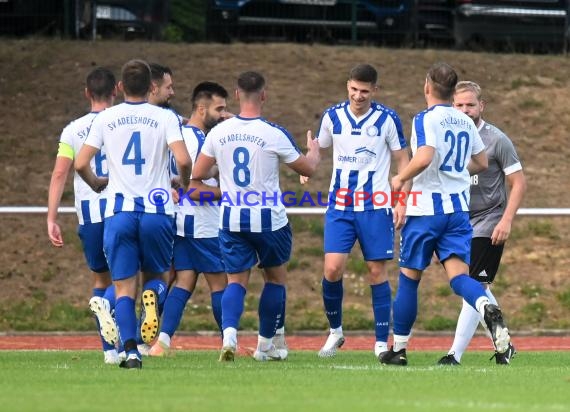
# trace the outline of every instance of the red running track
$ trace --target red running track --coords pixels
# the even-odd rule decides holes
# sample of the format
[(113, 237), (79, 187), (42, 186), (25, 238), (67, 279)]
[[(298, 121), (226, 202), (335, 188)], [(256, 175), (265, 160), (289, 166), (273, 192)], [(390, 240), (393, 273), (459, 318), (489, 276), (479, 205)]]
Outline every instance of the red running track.
[[(100, 339), (95, 335), (59, 335), (55, 334), (27, 335), (20, 334), (16, 335), (0, 335), (0, 350), (95, 350), (100, 348)], [(570, 350), (570, 336), (513, 336), (513, 342), (519, 351)], [(172, 345), (174, 350), (216, 350), (220, 348), (221, 342), (219, 336), (187, 335), (173, 337)], [(410, 350), (431, 350), (446, 351), (452, 344), (453, 336), (449, 335), (442, 336), (413, 336), (409, 345)], [(322, 335), (301, 336), (295, 335), (287, 336), (287, 344), (291, 350), (304, 350), (317, 351), (326, 339), (326, 333)], [(372, 350), (374, 343), (373, 335), (364, 336), (348, 335), (343, 350)], [(492, 350), (490, 339), (484, 336), (475, 336), (468, 349), (490, 351)], [(242, 349), (255, 348), (257, 341), (256, 335), (239, 335), (239, 344)]]

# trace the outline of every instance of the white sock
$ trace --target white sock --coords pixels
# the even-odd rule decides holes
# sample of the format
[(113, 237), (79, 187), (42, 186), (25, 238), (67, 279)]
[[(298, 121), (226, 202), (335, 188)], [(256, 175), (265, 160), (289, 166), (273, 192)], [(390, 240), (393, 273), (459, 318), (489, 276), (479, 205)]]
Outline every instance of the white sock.
[(477, 310), (481, 315), (483, 317), (485, 312), (484, 311), (486, 305), (490, 303), (489, 299), (485, 296), (482, 296), (477, 299), (475, 303), (475, 307)]
[(380, 353), (388, 351), (387, 342), (380, 341), (376, 341), (375, 344), (375, 353)]
[(462, 355), (466, 350), (476, 330), (480, 320), (482, 319), (481, 315), (470, 305), (464, 300), (463, 301), (462, 308), (458, 318), (454, 340), (451, 348), (448, 353), (451, 354), (453, 353), (456, 360), (460, 362)]
[(394, 352), (397, 352), (403, 349), (406, 349), (407, 347), (408, 342), (411, 335), (398, 335), (394, 334), (394, 343), (393, 348)]
[(267, 338), (260, 335), (258, 335), (258, 341), (257, 350), (263, 352), (268, 350), (272, 345), (272, 338)]
[(223, 346), (226, 347), (226, 346), (233, 347), (237, 347), (237, 331), (234, 327), (229, 327), (223, 330)]
[(492, 293), (489, 287), (488, 286), (485, 290), (486, 294), (489, 299), (489, 301), (493, 304), (497, 305), (498, 307), (498, 303), (496, 299)]
[(330, 328), (330, 333), (340, 336), (343, 336), (343, 330), (341, 325), (340, 327), (336, 328)]
[(276, 330), (275, 336), (276, 335), (284, 335), (285, 333), (285, 331), (284, 326), (280, 328)]
[[(494, 304), (498, 306), (498, 303), (496, 299), (492, 293), (489, 287), (488, 286), (485, 290), (486, 294), (489, 299), (490, 303)], [(485, 322), (483, 318), (483, 316), (481, 316), (480, 322), (484, 329), (485, 329), (487, 336), (491, 338), (491, 334), (489, 330), (488, 330)]]
[(171, 343), (171, 338), (168, 334), (164, 332), (160, 332), (158, 339), (162, 344), (168, 347), (170, 347)]

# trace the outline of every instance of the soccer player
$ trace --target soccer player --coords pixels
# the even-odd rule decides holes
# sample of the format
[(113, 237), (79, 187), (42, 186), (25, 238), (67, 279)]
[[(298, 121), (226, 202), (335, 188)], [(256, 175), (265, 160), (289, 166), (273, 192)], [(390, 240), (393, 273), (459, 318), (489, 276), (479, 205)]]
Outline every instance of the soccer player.
[(420, 193), (415, 204), (408, 199), (405, 222), (401, 234), (400, 265), (401, 270), (397, 292), (393, 304), (394, 346), (378, 358), (382, 364), (407, 365), (406, 349), (417, 314), (418, 287), (424, 269), (429, 265), (434, 251), (444, 267), (454, 292), (463, 298), (483, 316), (492, 336), (496, 350), (503, 354), (509, 347), (510, 337), (499, 307), (491, 303), (480, 283), (469, 277), (470, 250), (472, 230), (469, 220), (469, 196), (470, 176), (487, 168), (488, 163), (483, 144), (475, 125), (469, 117), (452, 107), (450, 103), (457, 80), (457, 75), (454, 69), (446, 63), (436, 63), (428, 71), (424, 86), (424, 94), (428, 108), (415, 116), (413, 121), (411, 141), (413, 156), (407, 167), (391, 179), (393, 190), (399, 191), (405, 182), (413, 179), (412, 190)]
[(395, 111), (373, 100), (378, 89), (376, 69), (368, 64), (359, 64), (351, 69), (347, 83), (348, 100), (333, 106), (324, 112), (318, 134), (318, 141), (321, 148), (333, 147), (333, 168), (330, 190), (329, 206), (325, 215), (324, 238), (324, 276), (322, 280), (322, 289), (325, 312), (330, 326), (329, 336), (318, 353), (318, 357), (333, 357), (344, 342), (342, 323), (343, 277), (349, 253), (358, 239), (368, 270), (368, 280), (371, 288), (372, 306), (375, 324), (375, 337), (374, 352), (376, 357), (387, 350), (391, 304), (391, 290), (387, 275), (386, 261), (393, 258), (394, 238), (394, 220), (397, 227), (402, 226), (405, 213), (405, 203), (403, 198), (396, 202), (393, 216), (389, 178), (391, 157), (395, 159), (399, 173), (408, 165), (409, 157), (400, 119)]
[[(108, 206), (106, 210), (103, 244), (116, 292), (115, 317), (127, 358), (120, 366), (131, 369), (142, 367), (141, 356), (136, 343), (136, 326), (135, 300), (137, 288), (137, 273), (142, 270), (146, 284), (152, 279), (160, 279), (169, 268), (172, 255), (174, 206), (170, 194), (169, 164), (168, 151), (169, 147), (175, 157), (182, 185), (187, 188), (189, 182), (191, 161), (182, 137), (179, 124), (172, 112), (147, 103), (147, 98), (151, 85), (151, 73), (148, 64), (141, 60), (131, 60), (123, 66), (119, 88), (124, 94), (124, 102), (103, 112), (94, 120), (87, 138), (76, 160), (75, 168), (90, 187), (98, 191), (107, 184), (107, 180), (96, 176), (89, 167), (90, 162), (100, 148), (105, 144), (109, 171), (108, 184)], [(158, 331), (157, 299), (154, 293), (141, 294), (145, 311), (143, 315), (143, 339), (147, 342), (155, 337)]]
[[(111, 314), (109, 300), (104, 297), (111, 283), (108, 265), (103, 251), (103, 220), (106, 202), (106, 192), (96, 193), (83, 181), (79, 175), (75, 174), (74, 183), (75, 207), (79, 223), (78, 232), (87, 264), (93, 275), (93, 294), (88, 305), (95, 315), (100, 333), (104, 355), (104, 362), (108, 364), (118, 364), (119, 359), (115, 344), (118, 339), (116, 326)], [(110, 70), (100, 67), (91, 70), (86, 79), (85, 96), (90, 101), (91, 112), (68, 124), (63, 130), (60, 138), (59, 147), (49, 187), (47, 222), (48, 235), (52, 244), (57, 247), (63, 247), (64, 242), (60, 227), (57, 221), (58, 210), (67, 178), (75, 158), (88, 134), (92, 121), (100, 112), (112, 106), (116, 95), (116, 78)], [(105, 148), (103, 147), (91, 161), (90, 167), (97, 176), (103, 177), (107, 175)]]
[(161, 65), (157, 63), (150, 63), (149, 65), (151, 69), (152, 85), (148, 98), (148, 103), (167, 109), (172, 110), (177, 116), (181, 124), (183, 125), (187, 123), (188, 119), (178, 114), (171, 106), (171, 100), (175, 95), (173, 79), (173, 72), (169, 67)]
[[(485, 148), (489, 163), (488, 169), (472, 176), (470, 194), (470, 220), (473, 227), (473, 237), (471, 241), (471, 253), (470, 276), (482, 284), (491, 303), (498, 304), (490, 289), (490, 285), (496, 276), (505, 243), (511, 231), (512, 222), (521, 203), (526, 189), (526, 182), (520, 161), (512, 141), (498, 128), (484, 121), (481, 116), (485, 106), (479, 85), (470, 81), (462, 81), (456, 84), (453, 105), (472, 119), (477, 127)], [(463, 300), (463, 304), (458, 320), (454, 341), (447, 355), (441, 358), (438, 363), (446, 365), (458, 365), (471, 340), (480, 321), (485, 325), (479, 313)], [(508, 364), (515, 353), (514, 346), (510, 342), (508, 350), (503, 353), (495, 352), (496, 364)], [(507, 196), (507, 185), (510, 190)]]
[[(184, 309), (194, 290), (200, 273), (203, 273), (211, 293), (211, 304), (214, 317), (221, 332), (222, 313), (221, 299), (228, 280), (224, 268), (218, 238), (219, 206), (206, 202), (202, 204), (198, 202), (192, 203), (184, 198), (176, 206), (176, 235), (174, 239), (174, 248), (173, 263), (176, 275), (165, 302), (160, 333), (158, 339), (149, 352), (150, 356), (167, 356), (170, 350), (171, 340), (180, 323)], [(228, 93), (225, 88), (217, 83), (203, 81), (194, 88), (192, 96), (192, 113), (188, 123), (182, 129), (184, 140), (191, 157), (195, 161), (204, 142), (206, 133), (212, 128), (227, 117), (227, 101)], [(211, 177), (203, 182), (212, 186), (218, 186), (217, 178)], [(177, 175), (175, 164), (171, 162), (171, 174)]]
[(237, 83), (236, 97), (240, 106), (240, 114), (214, 127), (207, 136), (201, 152), (193, 169), (192, 186), (207, 178), (213, 165), (217, 163), (219, 170), (220, 188), (222, 195), (220, 200), (219, 240), (225, 267), (228, 277), (228, 285), (222, 297), (222, 317), (223, 339), (220, 361), (233, 361), (237, 347), (237, 331), (244, 306), (244, 299), (252, 267), (259, 261), (259, 266), (265, 270), (265, 284), (259, 300), (259, 327), (258, 344), (253, 356), (258, 361), (284, 360), (288, 354), (284, 349), (276, 349), (272, 341), (282, 314), (286, 279), (286, 265), (291, 253), (292, 237), (281, 195), (279, 183), (279, 163), (284, 163), (299, 174), (312, 176), (320, 160), (318, 145), (308, 131), (307, 136), (308, 155), (301, 154), (291, 135), (283, 128), (266, 120), (261, 116), (263, 105), (267, 97), (264, 78), (259, 72), (249, 71), (240, 74)]

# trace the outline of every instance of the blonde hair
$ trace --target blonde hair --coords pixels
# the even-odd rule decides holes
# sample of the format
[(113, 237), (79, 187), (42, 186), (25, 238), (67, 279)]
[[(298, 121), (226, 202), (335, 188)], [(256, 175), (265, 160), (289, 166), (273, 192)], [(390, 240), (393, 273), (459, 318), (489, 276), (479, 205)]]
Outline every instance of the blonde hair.
[(482, 100), (482, 92), (481, 88), (477, 83), (470, 81), (461, 81), (456, 84), (455, 89), (455, 93), (458, 93), (468, 91), (474, 93), (477, 99), (480, 101)]

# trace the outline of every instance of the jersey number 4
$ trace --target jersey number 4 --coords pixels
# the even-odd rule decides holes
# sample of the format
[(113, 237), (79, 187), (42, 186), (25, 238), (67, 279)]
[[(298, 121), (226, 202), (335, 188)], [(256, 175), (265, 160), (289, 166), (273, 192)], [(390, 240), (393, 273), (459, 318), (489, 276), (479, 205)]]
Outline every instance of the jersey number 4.
[(133, 132), (125, 150), (122, 160), (123, 165), (135, 165), (135, 175), (142, 175), (142, 165), (146, 163), (144, 158), (142, 158), (141, 149), (141, 141), (140, 132)]
[[(456, 137), (451, 130), (448, 130), (445, 135), (445, 142), (450, 141), (450, 147), (439, 169), (448, 172), (454, 169), (458, 172), (462, 172), (466, 165), (466, 158), (469, 146), (469, 135), (466, 131), (459, 132)], [(455, 161), (452, 160), (454, 156)]]

